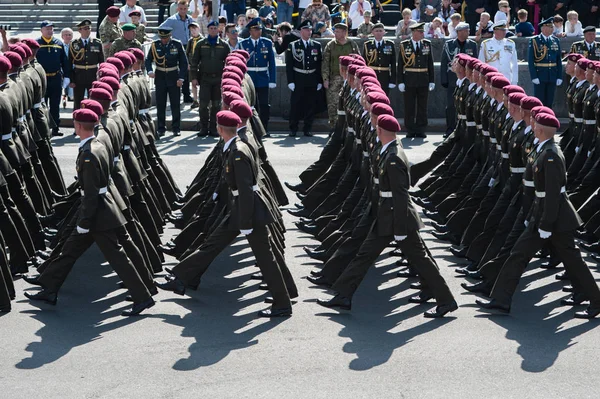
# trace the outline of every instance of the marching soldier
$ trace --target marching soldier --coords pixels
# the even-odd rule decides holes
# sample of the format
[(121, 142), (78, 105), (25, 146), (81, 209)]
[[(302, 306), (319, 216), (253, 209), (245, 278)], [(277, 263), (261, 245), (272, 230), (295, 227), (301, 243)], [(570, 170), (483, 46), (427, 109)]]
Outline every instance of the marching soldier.
[(110, 6), (106, 11), (106, 16), (100, 25), (98, 32), (100, 39), (102, 42), (104, 51), (106, 57), (113, 42), (117, 39), (121, 37), (123, 33), (119, 24), (120, 9), (115, 6)]
[(81, 37), (72, 42), (69, 49), (69, 61), (73, 68), (73, 78), (70, 86), (74, 91), (74, 110), (79, 109), (80, 103), (83, 99), (86, 91), (91, 89), (92, 84), (96, 79), (96, 73), (98, 69), (98, 65), (104, 61), (102, 42), (96, 38), (90, 38), (91, 28), (91, 21), (87, 19), (77, 24)]
[(518, 63), (516, 45), (512, 40), (505, 38), (507, 32), (506, 21), (501, 21), (493, 25), (494, 37), (486, 40), (482, 42), (478, 58), (483, 62), (494, 67), (508, 79), (515, 86), (518, 81)]
[[(171, 38), (172, 28), (168, 27), (158, 28), (159, 40), (154, 41), (148, 54), (145, 61), (146, 70), (148, 71), (148, 76), (155, 79), (157, 108), (157, 116), (158, 122), (157, 131), (160, 136), (164, 135), (166, 128), (166, 108), (167, 92), (169, 97), (172, 116), (172, 130), (174, 136), (180, 136), (180, 90), (186, 77), (188, 69), (188, 63), (183, 46), (180, 41)], [(154, 63), (156, 67), (151, 66)]]
[(120, 51), (126, 50), (130, 48), (137, 48), (142, 49), (142, 44), (136, 38), (136, 26), (131, 23), (127, 23), (122, 26), (123, 36), (115, 40), (110, 47), (108, 51), (107, 57), (110, 57)]
[(447, 89), (446, 122), (447, 126), (446, 135), (448, 135), (456, 128), (456, 112), (454, 94), (457, 79), (456, 75), (452, 70), (452, 62), (457, 54), (463, 53), (473, 57), (477, 57), (477, 43), (468, 38), (470, 26), (465, 23), (459, 23), (455, 29), (457, 34), (457, 38), (446, 42), (442, 51), (440, 66), (440, 77), (441, 85)]
[(376, 72), (378, 81), (379, 81), (384, 92), (389, 96), (389, 90), (396, 87), (396, 56), (395, 45), (393, 41), (382, 38), (385, 34), (385, 28), (382, 23), (378, 23), (373, 26), (371, 33), (375, 38), (364, 42), (363, 53), (367, 65)]
[(405, 94), (404, 101), (405, 112), (404, 117), (408, 138), (418, 137), (426, 138), (425, 129), (428, 123), (427, 110), (428, 92), (435, 89), (433, 58), (431, 41), (424, 39), (424, 23), (418, 23), (410, 26), (412, 38), (401, 42), (400, 47), (400, 54), (398, 62), (398, 89)]
[(544, 105), (551, 108), (553, 103), (556, 86), (562, 85), (562, 64), (560, 43), (559, 39), (552, 35), (554, 18), (552, 17), (539, 23), (541, 30), (540, 34), (531, 38), (529, 42), (528, 59), (529, 70), (532, 82), (534, 85), (534, 96), (541, 100)]
[(299, 113), (304, 113), (304, 124), (303, 128), (305, 136), (312, 136), (311, 130), (315, 112), (315, 99), (318, 91), (322, 89), (321, 70), (322, 55), (321, 44), (311, 39), (312, 27), (310, 20), (304, 20), (299, 27), (301, 39), (290, 43), (286, 52), (286, 70), (288, 85), (289, 89), (292, 91), (291, 96), (290, 119), (289, 123), (290, 129), (290, 137), (295, 137), (298, 129), (299, 117)]
[(571, 45), (570, 53), (575, 53), (583, 55), (586, 58), (591, 60), (596, 61), (600, 60), (600, 42), (595, 41), (596, 37), (596, 28), (593, 26), (588, 26), (583, 29), (584, 35), (584, 40), (575, 42)]

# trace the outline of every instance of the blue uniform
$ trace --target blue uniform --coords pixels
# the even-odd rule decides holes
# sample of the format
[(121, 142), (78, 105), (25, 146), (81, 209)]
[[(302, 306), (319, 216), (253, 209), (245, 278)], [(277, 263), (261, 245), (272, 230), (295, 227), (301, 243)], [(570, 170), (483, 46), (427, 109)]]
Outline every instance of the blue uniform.
[(545, 106), (552, 107), (556, 86), (557, 80), (562, 78), (563, 73), (560, 42), (558, 38), (552, 36), (547, 38), (540, 34), (531, 38), (529, 42), (528, 57), (528, 64), (530, 75), (532, 80), (539, 79), (539, 84), (534, 84), (534, 96), (541, 100)]
[(267, 130), (268, 121), (270, 116), (269, 91), (269, 84), (276, 84), (276, 70), (275, 55), (272, 41), (260, 36), (255, 47), (253, 38), (245, 39), (241, 41), (241, 47), (250, 54), (247, 64), (248, 68), (248, 74), (251, 78), (256, 89), (259, 116), (266, 130)]

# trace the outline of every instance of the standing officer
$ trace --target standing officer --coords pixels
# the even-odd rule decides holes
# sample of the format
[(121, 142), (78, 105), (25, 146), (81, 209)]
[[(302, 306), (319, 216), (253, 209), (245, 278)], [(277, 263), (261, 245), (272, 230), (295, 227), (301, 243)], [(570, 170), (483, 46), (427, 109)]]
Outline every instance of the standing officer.
[(427, 112), (428, 92), (435, 89), (432, 48), (429, 40), (424, 39), (424, 23), (418, 23), (410, 26), (412, 38), (402, 41), (400, 45), (400, 54), (398, 62), (398, 89), (405, 94), (404, 101), (405, 112), (404, 117), (408, 138), (419, 137), (423, 138), (427, 137), (425, 132), (428, 122)]
[(295, 137), (297, 132), (299, 119), (299, 112), (304, 112), (304, 124), (303, 128), (305, 136), (312, 136), (311, 130), (315, 112), (317, 91), (322, 89), (321, 67), (322, 57), (321, 43), (311, 40), (312, 28), (310, 20), (306, 20), (301, 23), (299, 27), (301, 38), (289, 44), (288, 48), (285, 55), (286, 59), (286, 72), (289, 89), (292, 91), (291, 96), (290, 119), (289, 123), (290, 131), (290, 137)]
[(77, 24), (78, 29), (81, 37), (73, 41), (70, 46), (69, 53), (69, 62), (73, 68), (73, 78), (70, 87), (73, 88), (74, 98), (74, 110), (80, 109), (80, 103), (83, 99), (86, 91), (91, 89), (92, 84), (96, 79), (96, 73), (98, 69), (98, 65), (104, 61), (102, 42), (96, 38), (90, 38), (91, 28), (92, 21), (86, 19)]
[[(160, 136), (164, 135), (166, 128), (166, 109), (167, 93), (168, 93), (172, 118), (172, 130), (174, 136), (180, 136), (180, 89), (186, 77), (188, 69), (188, 62), (185, 54), (185, 50), (180, 41), (171, 38), (171, 34), (172, 28), (168, 27), (158, 28), (159, 40), (154, 41), (148, 54), (145, 61), (145, 65), (149, 77), (154, 79), (156, 90), (157, 116), (158, 121), (157, 132)], [(153, 62), (156, 66), (153, 72)]]
[(44, 96), (45, 101), (49, 104), (49, 111), (54, 123), (52, 131), (52, 136), (62, 136), (63, 134), (59, 132), (60, 120), (60, 101), (63, 88), (69, 85), (70, 81), (71, 68), (69, 63), (61, 41), (53, 37), (53, 23), (46, 20), (41, 23), (41, 37), (36, 40), (41, 45), (36, 55), (36, 59), (44, 69), (46, 73), (47, 83), (46, 92)]
[(142, 44), (136, 38), (136, 26), (131, 23), (125, 23), (121, 28), (123, 32), (123, 35), (115, 40), (110, 47), (108, 51), (107, 58), (114, 56), (117, 52), (129, 49), (130, 48), (137, 48), (142, 49)]
[(562, 85), (562, 64), (560, 43), (559, 39), (552, 35), (553, 29), (553, 16), (539, 23), (541, 31), (540, 34), (531, 38), (529, 42), (528, 59), (528, 65), (531, 79), (534, 86), (534, 96), (541, 100), (544, 105), (551, 108), (553, 103), (556, 86)]
[(383, 39), (385, 32), (385, 27), (381, 22), (373, 25), (371, 32), (375, 39), (368, 40), (364, 43), (363, 52), (367, 65), (375, 71), (377, 75), (377, 79), (380, 83), (383, 90), (389, 97), (389, 90), (395, 88), (396, 76), (396, 54), (394, 41)]
[(593, 26), (588, 26), (583, 29), (584, 35), (584, 40), (575, 42), (571, 45), (570, 53), (575, 53), (582, 54), (586, 58), (591, 60), (596, 61), (600, 60), (600, 42), (595, 41), (596, 35), (596, 28)]
[(473, 57), (477, 57), (477, 43), (468, 38), (470, 26), (465, 23), (459, 23), (455, 29), (457, 34), (457, 38), (446, 42), (443, 49), (440, 64), (440, 77), (441, 85), (447, 89), (446, 120), (447, 127), (446, 132), (446, 136), (453, 132), (456, 126), (456, 111), (454, 97), (454, 91), (456, 88), (457, 75), (452, 71), (452, 63), (457, 54), (463, 53)]
[[(199, 100), (200, 123), (201, 129), (197, 136), (201, 137), (209, 134), (214, 137), (218, 136), (216, 125), (216, 115), (220, 108), (221, 104), (221, 78), (226, 58), (230, 51), (229, 44), (219, 37), (219, 33), (218, 22), (213, 20), (207, 25), (208, 29), (208, 36), (197, 43), (190, 62), (190, 76), (194, 85), (200, 85)], [(209, 116), (209, 105), (210, 107), (210, 119)]]
[(482, 42), (479, 55), (479, 60), (494, 67), (508, 79), (513, 85), (517, 85), (518, 79), (518, 65), (516, 45), (512, 40), (505, 38), (507, 30), (506, 21), (501, 21), (493, 25), (494, 37), (486, 40)]
[(110, 6), (106, 11), (106, 16), (100, 25), (98, 34), (102, 43), (105, 54), (106, 56), (113, 42), (117, 39), (121, 37), (123, 33), (119, 23), (120, 9), (115, 6)]
[(247, 28), (249, 29), (250, 37), (241, 41), (241, 47), (251, 55), (247, 61), (248, 73), (254, 83), (257, 99), (259, 116), (267, 134), (268, 132), (268, 123), (270, 116), (269, 89), (276, 88), (276, 70), (275, 55), (272, 40), (262, 37), (262, 23), (260, 18), (256, 18), (248, 23)]

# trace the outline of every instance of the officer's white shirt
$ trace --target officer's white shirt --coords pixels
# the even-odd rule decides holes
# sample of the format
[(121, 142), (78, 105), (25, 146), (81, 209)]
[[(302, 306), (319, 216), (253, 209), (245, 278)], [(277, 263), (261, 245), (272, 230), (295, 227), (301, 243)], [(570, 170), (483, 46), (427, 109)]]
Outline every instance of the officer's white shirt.
[(518, 121), (517, 121), (513, 124), (512, 129), (512, 131), (516, 130), (519, 126), (521, 124), (522, 120)]
[(583, 85), (586, 81), (585, 79), (580, 81), (576, 84), (576, 88), (582, 87), (580, 86)]
[(457, 79), (456, 83), (456, 87), (460, 87), (465, 79), (467, 78), (465, 77), (461, 79)]
[(384, 152), (394, 140), (391, 141), (382, 146), (381, 151), (380, 149), (380, 154), (383, 154)]
[(235, 135), (224, 144), (222, 152), (226, 152), (229, 147), (234, 139), (239, 136)]
[(537, 152), (539, 153), (541, 151), (542, 147), (546, 142), (550, 140), (551, 139), (547, 139), (545, 140), (540, 143), (539, 144), (537, 148)]
[(79, 148), (82, 148), (85, 144), (86, 143), (95, 137), (96, 136), (91, 136), (87, 138), (80, 141), (79, 146)]
[[(478, 59), (498, 69), (512, 84), (516, 85), (518, 82), (518, 63), (516, 47), (515, 43), (508, 39), (496, 40), (494, 37), (486, 40), (482, 43)], [(499, 52), (499, 56), (498, 60), (492, 61), (487, 60)]]

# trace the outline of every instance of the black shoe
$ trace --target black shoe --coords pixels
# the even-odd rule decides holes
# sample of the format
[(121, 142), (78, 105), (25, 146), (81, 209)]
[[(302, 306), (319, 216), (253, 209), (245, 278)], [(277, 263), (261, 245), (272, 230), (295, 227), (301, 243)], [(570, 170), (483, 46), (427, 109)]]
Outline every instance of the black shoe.
[(140, 303), (135, 303), (133, 304), (131, 309), (129, 310), (124, 310), (121, 314), (121, 315), (126, 317), (131, 316), (136, 316), (140, 314), (141, 312), (154, 306), (155, 304), (155, 300), (151, 297), (146, 300)]
[(449, 231), (448, 227), (444, 224), (441, 224), (434, 221), (432, 221), (431, 225), (436, 231), (440, 233), (444, 233), (449, 232)]
[(0, 313), (7, 313), (11, 312), (11, 306), (9, 303), (8, 305), (0, 306)]
[(561, 272), (563, 273), (559, 273), (555, 276), (556, 280), (563, 281), (570, 280), (567, 275), (566, 272)]
[[(598, 240), (595, 235), (586, 231), (576, 231), (574, 234), (575, 238), (579, 239), (581, 241), (586, 245), (590, 245), (599, 244)], [(582, 246), (585, 248), (584, 244)], [(599, 252), (597, 251), (592, 251), (595, 252)]]
[(468, 271), (468, 272), (465, 276), (470, 278), (480, 280), (484, 279), (483, 275), (481, 274), (479, 270), (476, 270), (472, 271)]
[(184, 102), (186, 104), (190, 104), (194, 103), (194, 99), (190, 96), (186, 96), (185, 95), (183, 103)]
[(180, 210), (185, 204), (186, 203), (176, 201), (171, 204), (171, 210), (175, 211), (176, 210)]
[(46, 216), (40, 215), (38, 216), (38, 220), (39, 220), (43, 227), (55, 227), (59, 221), (55, 213)]
[(484, 295), (489, 297), (492, 287), (487, 282), (483, 281), (472, 284), (466, 283), (461, 283), (461, 286), (466, 290), (472, 293), (475, 293)]
[(411, 283), (410, 286), (411, 289), (420, 290), (424, 289), (423, 288), (423, 284), (420, 282), (414, 282), (416, 283)]
[(302, 184), (302, 183), (295, 185), (293, 185), (287, 182), (285, 182), (283, 183), (287, 186), (286, 187), (295, 192), (299, 192), (303, 193), (304, 192), (304, 188)]
[(54, 306), (57, 304), (57, 293), (52, 291), (42, 290), (35, 294), (32, 294), (28, 292), (25, 292), (24, 295), (31, 300), (42, 301)]
[(164, 244), (159, 244), (158, 247), (159, 251), (165, 254), (176, 257), (177, 256), (177, 252), (175, 248), (175, 247), (168, 246)]
[[(264, 303), (269, 304), (275, 303), (274, 302), (274, 300), (272, 296), (268, 296), (264, 298)], [(293, 305), (297, 303), (297, 300), (290, 300), (291, 304)]]
[(600, 254), (592, 253), (591, 256), (592, 259), (598, 263), (600, 263)]
[(186, 286), (185, 285), (182, 281), (177, 278), (167, 278), (165, 283), (156, 283), (157, 287), (163, 289), (161, 290), (171, 291), (179, 295), (184, 295), (186, 290)]
[(36, 257), (41, 258), (39, 259), (45, 260), (49, 259), (51, 255), (51, 253), (52, 252), (48, 251), (39, 250), (35, 252)]
[(298, 209), (304, 209), (304, 205), (300, 203), (295, 203), (294, 206)]
[(424, 215), (428, 217), (430, 219), (441, 224), (446, 224), (446, 217), (440, 213), (438, 212), (433, 212), (426, 209), (423, 210)]
[(33, 276), (23, 275), (22, 278), (25, 282), (29, 283), (29, 284), (38, 286), (43, 287), (43, 286), (39, 281), (39, 275), (37, 276)]
[(409, 266), (409, 261), (405, 258), (403, 258), (395, 262), (395, 265), (398, 266)]
[(423, 132), (417, 132), (415, 136), (418, 138), (427, 138), (427, 135)]
[(173, 213), (167, 213), (166, 215), (166, 219), (171, 222), (174, 223), (180, 222), (183, 220), (183, 216), (177, 215), (173, 215)]
[(263, 280), (263, 276), (261, 272), (259, 272), (251, 275), (250, 278), (252, 280), (258, 280), (262, 281)]
[(306, 195), (299, 193), (301, 192), (296, 192), (296, 195), (299, 200), (302, 201), (306, 198)]
[(62, 137), (65, 135), (57, 129), (54, 129), (52, 132), (52, 136), (55, 137)]
[(431, 299), (433, 299), (433, 296), (429, 294), (422, 292), (418, 293), (420, 294), (410, 297), (408, 300), (409, 303), (422, 304), (427, 302)]
[(406, 268), (406, 269), (398, 271), (397, 273), (397, 277), (402, 278), (411, 278), (418, 277), (418, 274), (410, 268)]
[(446, 305), (442, 305), (436, 306), (436, 307), (425, 312), (424, 315), (425, 318), (441, 318), (445, 316), (445, 315), (458, 309), (458, 304), (454, 301), (451, 303)]
[(490, 301), (484, 300), (476, 299), (476, 304), (480, 306), (482, 308), (488, 310), (497, 310), (503, 313), (510, 313), (510, 309), (511, 309), (510, 305), (508, 305), (500, 303), (494, 299), (488, 300)]
[(303, 249), (308, 256), (313, 259), (324, 262), (327, 260), (327, 254), (325, 250), (320, 251), (316, 250), (313, 250), (307, 247), (303, 247)]
[(209, 129), (209, 134), (207, 134), (211, 137), (219, 137), (218, 131), (217, 131), (216, 127), (212, 129)]
[(197, 133), (197, 137), (205, 137), (209, 135), (209, 131), (208, 128), (203, 128)]
[(296, 131), (291, 131), (288, 136), (291, 137), (296, 137), (297, 133)]
[(550, 257), (549, 261), (541, 263), (540, 268), (545, 269), (555, 269), (562, 263), (560, 260), (553, 257)]
[(288, 317), (292, 315), (292, 309), (293, 308), (289, 307), (287, 308), (275, 309), (271, 308), (259, 311), (257, 315), (260, 317), (266, 318), (283, 317)]
[(323, 275), (321, 270), (320, 270), (315, 269), (310, 271), (310, 275), (314, 277), (319, 277)]
[(303, 232), (312, 235), (316, 235), (320, 229), (316, 226), (311, 226), (300, 222), (296, 222), (295, 224), (298, 229)]
[(449, 232), (443, 233), (437, 233), (439, 232), (433, 230), (432, 235), (438, 239), (443, 241), (450, 242), (457, 245), (459, 244), (459, 239), (453, 234)]
[(543, 248), (543, 249), (537, 252), (534, 256), (534, 258), (545, 258), (549, 256), (549, 250), (545, 248)]
[(264, 135), (263, 134), (263, 138), (270, 138), (271, 136), (270, 132), (266, 131)]
[(304, 136), (307, 137), (313, 137), (313, 135), (309, 130), (308, 132), (304, 132)]
[(469, 271), (466, 267), (461, 267), (463, 268), (459, 268), (455, 269), (455, 273), (459, 275), (464, 276), (468, 275)]
[(416, 198), (427, 198), (427, 194), (422, 190), (419, 189), (419, 190), (412, 192), (408, 193), (412, 196)]
[(318, 286), (331, 287), (332, 285), (330, 282), (325, 279), (325, 277), (321, 276), (316, 277), (312, 276), (307, 276), (306, 279), (312, 283)]
[(580, 243), (580, 247), (581, 247), (587, 251), (589, 252), (596, 253), (600, 253), (600, 242), (597, 241), (590, 244), (591, 243)]
[(181, 135), (180, 131), (173, 131), (173, 136), (178, 137), (176, 136), (181, 136)]
[(307, 209), (295, 210), (288, 209), (287, 212), (293, 216), (300, 217), (309, 217), (311, 213)]
[(572, 293), (574, 292), (574, 289), (572, 285), (567, 285), (562, 288), (562, 290), (563, 292)]
[(402, 257), (403, 255), (403, 253), (401, 249), (397, 248), (393, 249), (395, 250), (390, 251), (388, 255), (391, 257)]
[(415, 138), (416, 136), (417, 135), (413, 132), (409, 132), (406, 134), (406, 138)]
[(327, 308), (339, 308), (345, 310), (351, 310), (351, 298), (344, 297), (338, 294), (328, 300), (321, 299), (317, 299), (317, 304)]
[(468, 247), (455, 247), (453, 246), (449, 248), (450, 252), (455, 256), (461, 258), (466, 258), (466, 255), (468, 251)]
[(567, 298), (561, 299), (560, 303), (565, 306), (578, 306), (583, 305), (583, 303), (587, 301), (587, 298), (582, 294), (573, 294), (571, 297)]
[(260, 285), (259, 283), (258, 289), (261, 290), (268, 291), (269, 289), (267, 284), (265, 283), (261, 283)]
[(190, 109), (194, 109), (199, 107), (199, 103), (198, 102), (194, 100), (192, 103), (192, 104), (190, 108)]
[(577, 311), (574, 315), (575, 318), (584, 319), (592, 319), (596, 317), (600, 314), (600, 308), (592, 308), (591, 306), (586, 309), (586, 310), (578, 312)]

